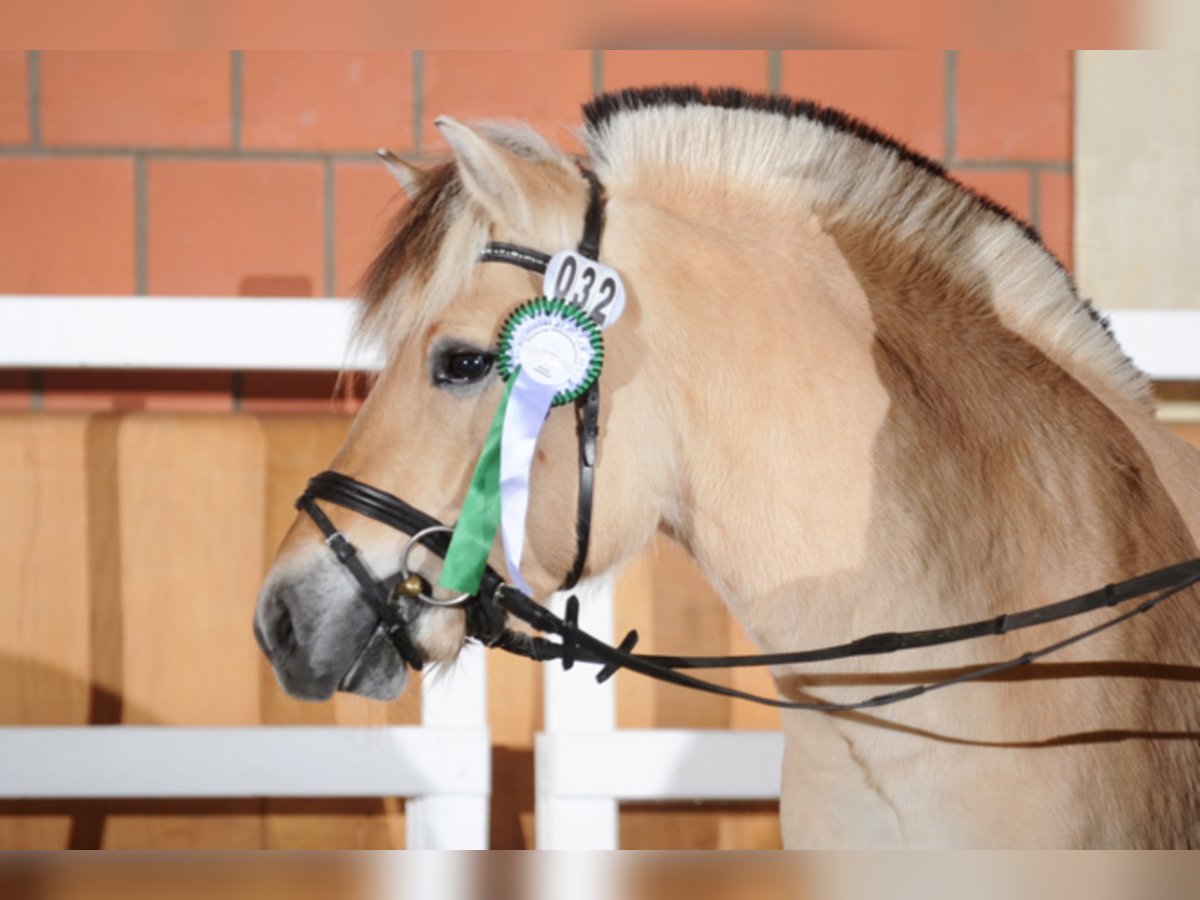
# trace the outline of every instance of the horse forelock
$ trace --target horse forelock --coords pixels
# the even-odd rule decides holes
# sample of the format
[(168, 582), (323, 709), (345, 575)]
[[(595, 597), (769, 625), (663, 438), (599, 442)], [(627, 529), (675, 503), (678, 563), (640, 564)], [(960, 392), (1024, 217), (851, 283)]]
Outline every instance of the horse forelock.
[(416, 195), (398, 211), (388, 229), (390, 234), (360, 280), (356, 291), (361, 300), (357, 332), (359, 339), (394, 337), (389, 333), (396, 317), (393, 309), (396, 289), (402, 281), (425, 283), (431, 279), (455, 210), (461, 199), (461, 186), (454, 163), (446, 162), (423, 171), (419, 177)]
[[(426, 168), (419, 174), (414, 197), (398, 210), (388, 227), (381, 247), (357, 285), (356, 295), (361, 299), (355, 333), (357, 342), (385, 341), (393, 348), (416, 329), (427, 326), (469, 281), (489, 229), (485, 214), (464, 188), (456, 161), (450, 160)], [(473, 122), (473, 128), (494, 143), (523, 159), (547, 161), (564, 159), (536, 130), (522, 122)]]
[(359, 284), (360, 304), (354, 332), (354, 343), (383, 348), (388, 359), (410, 336), (428, 328), (469, 285), (477, 270), (475, 263), (487, 239), (489, 226), (480, 208), (467, 197), (454, 162), (446, 162), (424, 172), (416, 195), (396, 214), (387, 239)]
[(639, 193), (659, 183), (715, 177), (769, 188), (770, 195), (807, 207), (828, 223), (876, 230), (928, 252), (916, 256), (920, 265), (958, 279), (965, 272), (979, 273), (992, 282), (992, 302), (1002, 324), (1017, 331), (1093, 383), (1103, 384), (1145, 410), (1153, 406), (1148, 382), (1122, 352), (1102, 317), (1078, 294), (1066, 268), (1044, 247), (1036, 230), (996, 202), (976, 193), (950, 176), (941, 165), (855, 118), (813, 102), (774, 95), (758, 95), (730, 88), (656, 87), (620, 91), (597, 97), (584, 106), (585, 142), (605, 183)]

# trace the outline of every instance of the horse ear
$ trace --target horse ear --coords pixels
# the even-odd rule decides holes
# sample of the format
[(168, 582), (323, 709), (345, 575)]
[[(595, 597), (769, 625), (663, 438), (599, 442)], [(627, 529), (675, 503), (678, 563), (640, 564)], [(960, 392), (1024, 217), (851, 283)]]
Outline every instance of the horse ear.
[(421, 170), (415, 166), (402, 160), (386, 148), (379, 148), (376, 152), (398, 183), (407, 196), (411, 199), (415, 197), (419, 188), (419, 181), (421, 174)]
[(529, 189), (534, 183), (533, 162), (486, 138), (471, 128), (447, 116), (440, 116), (434, 122), (453, 151), (464, 187), (496, 221), (511, 224), (522, 230), (529, 230), (532, 220)]

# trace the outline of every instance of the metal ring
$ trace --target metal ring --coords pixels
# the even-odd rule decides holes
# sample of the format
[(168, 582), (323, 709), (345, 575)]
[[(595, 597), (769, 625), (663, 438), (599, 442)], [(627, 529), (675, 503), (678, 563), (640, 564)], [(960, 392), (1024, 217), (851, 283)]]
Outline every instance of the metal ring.
[[(400, 553), (400, 569), (401, 581), (406, 580), (413, 574), (408, 567), (408, 558), (413, 546), (419, 543), (422, 538), (430, 534), (441, 532), (453, 533), (454, 529), (443, 525), (434, 525), (421, 530), (411, 536)], [(451, 599), (441, 599), (420, 592), (414, 598), (434, 606), (448, 607), (460, 605), (472, 597), (471, 593), (463, 593)]]

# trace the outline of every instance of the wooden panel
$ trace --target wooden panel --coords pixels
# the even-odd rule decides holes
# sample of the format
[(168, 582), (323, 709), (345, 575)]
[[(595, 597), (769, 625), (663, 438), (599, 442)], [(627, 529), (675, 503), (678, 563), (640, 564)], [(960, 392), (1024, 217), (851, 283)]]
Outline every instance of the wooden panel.
[(123, 611), (123, 667), (124, 721), (203, 725), (250, 725), (259, 722), (257, 649), (250, 625), (261, 576), (263, 501), (263, 440), (256, 421), (235, 417), (128, 415), (121, 423), (118, 472)]
[(620, 815), (620, 848), (630, 850), (772, 850), (781, 848), (777, 803), (721, 803), (713, 802), (701, 804), (622, 804)]
[[(257, 421), (231, 416), (179, 416), (132, 414), (121, 418), (117, 449), (118, 521), (121, 573), (120, 646), (93, 645), (96, 656), (118, 653), (122, 661), (122, 722), (203, 725), (253, 725), (259, 722), (258, 651), (249, 628), (262, 566), (263, 476), (263, 440)], [(195, 848), (249, 849), (261, 846), (260, 801), (232, 800), (192, 804), (158, 802), (122, 807), (108, 817), (102, 834), (104, 848), (186, 849)]]
[[(693, 562), (678, 545), (661, 536), (623, 572), (617, 588), (617, 636), (636, 628), (640, 636), (639, 649), (645, 652), (674, 653), (689, 655), (718, 655), (759, 652), (743, 632)], [(745, 728), (778, 728), (778, 714), (766, 707), (758, 707), (668, 685), (654, 683), (631, 673), (621, 673), (618, 677), (618, 722), (620, 727)], [(771, 695), (775, 684), (764, 670), (715, 670), (702, 675), (716, 683)]]
[[(617, 637), (634, 628), (639, 631), (641, 652), (692, 655), (722, 655), (760, 652), (725, 609), (719, 597), (683, 549), (661, 536), (624, 571), (617, 587)], [(780, 844), (775, 804), (623, 805), (621, 813), (621, 847), (630, 849), (683, 848), (690, 849), (773, 849)], [(780, 716), (776, 710), (653, 682), (629, 672), (617, 675), (618, 727), (641, 728), (652, 727), (778, 729)], [(772, 697), (775, 687), (768, 671), (747, 669), (699, 673), (709, 681)]]
[(78, 416), (0, 416), (0, 608), (0, 720), (6, 723), (77, 724), (88, 721), (89, 641), (88, 581), (87, 575), (88, 539), (83, 513), (88, 502), (84, 463), (86, 419)]
[(88, 537), (88, 557), (89, 603), (91, 623), (89, 638), (91, 708), (88, 720), (90, 724), (117, 725), (123, 720), (123, 605), (121, 575), (119, 481), (118, 477), (120, 416), (98, 415), (88, 419), (86, 452), (87, 504), (85, 512)]
[[(84, 416), (0, 416), (0, 720), (6, 724), (84, 724), (90, 720), (88, 536), (83, 512), (88, 504), (85, 459), (87, 420)], [(70, 810), (4, 802), (0, 807), (0, 847), (7, 849), (38, 849), (68, 847), (72, 828)]]
[[(618, 637), (635, 628), (640, 638), (638, 649), (644, 652), (723, 655), (729, 652), (727, 617), (720, 601), (679, 546), (661, 536), (651, 543), (641, 558), (633, 562), (619, 580), (616, 593), (616, 625)], [(618, 726), (633, 728), (662, 727), (700, 728), (728, 726), (729, 701), (646, 679), (635, 674), (623, 672), (618, 675)], [(718, 671), (705, 675), (717, 683), (728, 684), (728, 673)]]
[(1166, 426), (1176, 434), (1188, 441), (1194, 446), (1200, 449), (1200, 422), (1191, 422), (1187, 423), (1171, 423)]

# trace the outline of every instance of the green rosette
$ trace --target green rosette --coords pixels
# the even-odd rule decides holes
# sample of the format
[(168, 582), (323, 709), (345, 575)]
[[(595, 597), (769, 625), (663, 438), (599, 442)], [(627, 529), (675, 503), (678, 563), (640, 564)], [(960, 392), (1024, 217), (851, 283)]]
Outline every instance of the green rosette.
[(521, 354), (524, 343), (541, 329), (554, 329), (569, 336), (575, 344), (577, 366), (568, 379), (564, 387), (556, 393), (552, 401), (552, 406), (560, 406), (571, 402), (584, 394), (598, 378), (603, 365), (604, 352), (603, 339), (599, 328), (589, 315), (563, 300), (539, 297), (520, 306), (509, 315), (501, 329), (497, 360), (501, 376), (508, 382), (522, 365)]

